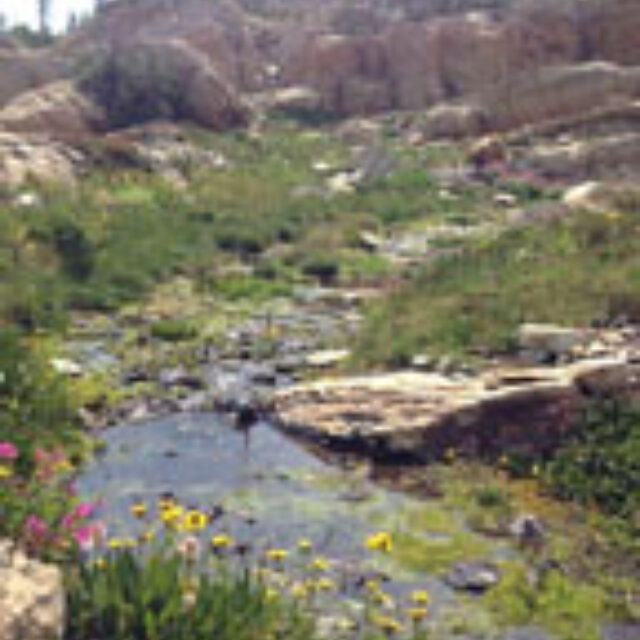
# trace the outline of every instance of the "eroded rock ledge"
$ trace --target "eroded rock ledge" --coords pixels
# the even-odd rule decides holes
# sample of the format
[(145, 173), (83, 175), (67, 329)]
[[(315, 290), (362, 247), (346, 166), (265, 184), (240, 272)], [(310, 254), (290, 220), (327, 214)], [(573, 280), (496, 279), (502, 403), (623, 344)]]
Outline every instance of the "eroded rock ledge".
[(588, 403), (595, 398), (616, 398), (636, 403), (640, 401), (640, 354), (625, 353), (619, 356), (588, 360), (553, 368), (528, 368), (491, 371), (475, 377), (450, 378), (436, 373), (401, 372), (342, 379), (330, 379), (297, 386), (278, 392), (274, 400), (275, 416), (285, 430), (332, 445), (357, 449), (376, 456), (409, 456), (423, 460), (441, 457), (448, 448), (467, 455), (498, 455), (503, 452), (544, 453), (551, 451), (567, 431), (578, 424)]

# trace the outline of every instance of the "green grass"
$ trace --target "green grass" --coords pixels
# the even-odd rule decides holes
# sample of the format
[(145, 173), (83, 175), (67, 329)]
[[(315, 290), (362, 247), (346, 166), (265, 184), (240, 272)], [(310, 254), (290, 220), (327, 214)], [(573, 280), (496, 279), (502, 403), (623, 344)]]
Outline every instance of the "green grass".
[(406, 364), (413, 354), (425, 352), (466, 356), (489, 351), (508, 351), (513, 348), (516, 328), (522, 322), (548, 322), (566, 325), (585, 325), (595, 321), (622, 317), (640, 319), (640, 266), (636, 257), (640, 254), (640, 219), (635, 211), (617, 216), (587, 213), (576, 214), (543, 226), (512, 229), (496, 239), (479, 240), (459, 254), (426, 267), (405, 287), (370, 309), (356, 349), (358, 363), (363, 366), (394, 366)]
[(547, 465), (547, 478), (557, 495), (586, 504), (595, 504), (608, 514), (630, 517), (640, 505), (640, 411), (614, 406), (597, 407), (587, 418), (584, 425), (574, 431)]
[(197, 571), (175, 553), (169, 553), (159, 550), (144, 557), (127, 551), (109, 555), (100, 566), (79, 566), (69, 571), (67, 581), (67, 628), (65, 636), (71, 640), (131, 640), (210, 640), (255, 640), (272, 637), (284, 640), (306, 640), (313, 637), (313, 622), (289, 602), (269, 599), (265, 586), (251, 576), (248, 571), (238, 576), (221, 566), (209, 572)]
[(534, 625), (553, 633), (553, 637), (559, 640), (600, 640), (600, 624), (607, 610), (607, 596), (597, 587), (572, 581), (556, 570), (550, 570), (542, 575), (537, 585), (531, 584), (526, 568), (515, 565), (504, 566), (504, 573), (498, 585), (483, 598), (485, 602), (494, 612), (499, 622), (506, 626)]
[[(62, 328), (68, 308), (111, 310), (140, 297), (158, 283), (180, 274), (206, 283), (216, 277), (217, 267), (232, 260), (263, 268), (272, 249), (281, 249), (281, 267), (262, 279), (289, 282), (296, 279), (365, 282), (385, 276), (386, 265), (355, 246), (360, 230), (385, 231), (418, 218), (444, 219), (453, 212), (454, 205), (438, 200), (436, 184), (422, 167), (419, 157), (400, 156), (398, 170), (388, 178), (368, 183), (353, 193), (330, 196), (323, 192), (325, 178), (312, 170), (313, 161), (324, 160), (340, 169), (350, 166), (351, 155), (346, 145), (322, 130), (309, 133), (288, 123), (273, 125), (259, 141), (241, 132), (214, 135), (190, 128), (185, 134), (199, 146), (223, 153), (230, 163), (226, 169), (186, 168), (190, 188), (184, 191), (143, 170), (115, 168), (99, 170), (83, 180), (74, 191), (40, 188), (44, 204), (28, 210), (14, 210), (10, 204), (0, 204), (0, 317), (29, 331), (42, 327)], [(229, 297), (279, 295), (283, 290), (257, 281), (217, 283), (218, 290)], [(476, 198), (472, 191), (462, 200), (465, 207)], [(311, 188), (303, 193), (295, 193), (300, 186)]]

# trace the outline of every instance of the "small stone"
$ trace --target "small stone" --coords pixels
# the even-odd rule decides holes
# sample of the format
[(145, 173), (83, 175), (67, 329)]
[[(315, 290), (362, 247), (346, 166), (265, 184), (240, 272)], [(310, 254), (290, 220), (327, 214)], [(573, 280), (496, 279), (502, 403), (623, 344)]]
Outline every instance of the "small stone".
[(493, 199), (494, 203), (497, 205), (508, 208), (516, 206), (518, 204), (518, 200), (516, 196), (512, 194), (506, 192), (496, 193)]
[(436, 366), (436, 362), (433, 358), (426, 354), (415, 354), (411, 359), (411, 367), (416, 370), (427, 371), (431, 370)]
[(342, 349), (340, 350), (325, 350), (312, 353), (305, 358), (306, 365), (314, 368), (327, 368), (338, 364), (346, 359), (351, 355), (349, 350)]
[(483, 592), (493, 587), (498, 583), (500, 576), (499, 570), (494, 566), (487, 563), (477, 562), (463, 562), (455, 564), (444, 580), (452, 589), (474, 592)]
[(69, 359), (59, 358), (52, 358), (49, 363), (58, 374), (71, 377), (80, 377), (83, 373), (83, 369), (79, 364)]
[(510, 534), (524, 543), (540, 541), (544, 538), (545, 532), (545, 528), (537, 517), (531, 514), (523, 514), (515, 518), (509, 525), (508, 529)]
[(42, 200), (40, 196), (36, 193), (32, 192), (25, 192), (16, 196), (13, 201), (13, 206), (17, 208), (27, 209), (34, 208), (38, 207), (42, 205)]

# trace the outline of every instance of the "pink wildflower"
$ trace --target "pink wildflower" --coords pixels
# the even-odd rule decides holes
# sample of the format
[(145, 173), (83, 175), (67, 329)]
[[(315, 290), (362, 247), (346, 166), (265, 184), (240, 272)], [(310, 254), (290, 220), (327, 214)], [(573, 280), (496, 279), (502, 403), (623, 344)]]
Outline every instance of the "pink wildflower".
[(80, 503), (74, 508), (72, 513), (75, 518), (80, 519), (86, 519), (90, 517), (93, 513), (95, 509), (95, 504), (88, 502)]
[(92, 549), (94, 545), (95, 540), (94, 535), (94, 527), (90, 526), (86, 526), (80, 528), (73, 532), (72, 536), (79, 548), (85, 551)]
[(36, 516), (30, 515), (27, 519), (25, 523), (25, 529), (27, 534), (35, 540), (39, 540), (45, 537), (48, 533), (48, 527), (46, 523), (42, 520)]
[(0, 459), (5, 460), (16, 460), (19, 454), (17, 447), (11, 443), (5, 442), (0, 442)]

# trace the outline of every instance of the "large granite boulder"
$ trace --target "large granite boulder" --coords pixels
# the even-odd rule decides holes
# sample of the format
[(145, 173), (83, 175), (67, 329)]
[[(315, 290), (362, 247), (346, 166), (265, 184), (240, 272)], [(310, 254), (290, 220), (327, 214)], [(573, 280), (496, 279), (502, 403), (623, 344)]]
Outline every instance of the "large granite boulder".
[(275, 413), (282, 427), (294, 433), (341, 447), (350, 447), (375, 456), (409, 456), (421, 460), (437, 459), (450, 449), (470, 456), (497, 456), (504, 452), (549, 453), (557, 446), (566, 432), (580, 423), (588, 402), (597, 395), (620, 397), (632, 402), (640, 402), (640, 364), (624, 355), (594, 360), (586, 360), (562, 367), (496, 370), (477, 377), (453, 378), (434, 373), (400, 372), (343, 379), (323, 380), (300, 385), (277, 393), (275, 399)]
[(57, 567), (44, 564), (26, 557), (22, 552), (15, 550), (9, 541), (0, 541), (0, 640), (56, 640), (62, 638), (65, 613), (65, 599), (61, 572)]
[(73, 184), (75, 180), (77, 167), (83, 163), (83, 156), (76, 150), (62, 143), (53, 141), (49, 137), (34, 135), (21, 135), (0, 132), (0, 185), (16, 187), (28, 181), (34, 181), (40, 183)]
[(36, 133), (50, 133), (58, 136), (82, 136), (103, 130), (105, 125), (103, 113), (89, 98), (78, 91), (70, 81), (60, 80), (20, 94), (0, 110), (0, 127), (13, 132)]

